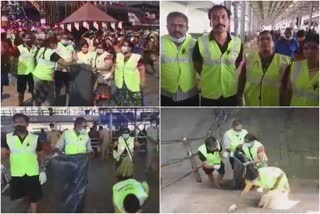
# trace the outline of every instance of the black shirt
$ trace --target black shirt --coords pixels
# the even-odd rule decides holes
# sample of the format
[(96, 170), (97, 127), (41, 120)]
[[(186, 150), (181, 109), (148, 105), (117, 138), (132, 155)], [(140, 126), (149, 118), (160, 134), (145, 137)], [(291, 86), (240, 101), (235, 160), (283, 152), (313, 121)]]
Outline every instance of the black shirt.
[[(6, 135), (2, 135), (4, 136), (1, 136), (1, 148), (5, 148), (9, 150), (10, 150), (7, 142)], [(42, 150), (41, 143), (40, 139), (39, 138), (38, 136), (37, 142), (37, 146), (36, 151), (38, 152)], [(19, 135), (18, 136), (16, 132), (14, 132), (13, 135), (17, 135), (20, 140), (21, 143), (23, 143), (23, 142), (26, 138), (28, 135), (28, 134), (23, 138), (22, 139)]]
[[(206, 161), (207, 159), (199, 150), (198, 155), (200, 160), (202, 161)], [(217, 151), (213, 151), (213, 152), (208, 150), (207, 145), (206, 147), (208, 155), (209, 154), (213, 154), (215, 152)], [(219, 141), (220, 150), (218, 151), (221, 152), (222, 151), (222, 147)]]
[(60, 55), (56, 54), (58, 53), (53, 53), (50, 58), (50, 61), (55, 62), (59, 61), (61, 59)]
[[(195, 46), (193, 52), (193, 61), (199, 63), (203, 64), (203, 58), (201, 55), (199, 47), (198, 40), (195, 44)], [(217, 43), (222, 54), (226, 51), (227, 51), (228, 46), (230, 41), (231, 41), (231, 37), (229, 33), (228, 34), (227, 41), (222, 45), (220, 45), (217, 41)], [(241, 46), (239, 54), (236, 60), (236, 68), (238, 67), (241, 62), (243, 58), (243, 45), (241, 42)], [(213, 31), (211, 31), (209, 35), (209, 41), (215, 40), (213, 35)]]

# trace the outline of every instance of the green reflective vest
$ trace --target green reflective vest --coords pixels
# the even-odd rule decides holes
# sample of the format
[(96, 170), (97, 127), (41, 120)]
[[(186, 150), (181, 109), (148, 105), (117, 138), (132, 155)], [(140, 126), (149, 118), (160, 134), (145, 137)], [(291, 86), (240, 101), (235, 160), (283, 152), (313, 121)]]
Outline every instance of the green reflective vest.
[[(256, 141), (254, 141), (254, 145), (252, 147), (248, 147), (245, 143), (242, 148), (243, 152), (244, 150), (245, 155), (250, 161), (254, 161), (258, 160), (258, 148), (262, 146), (263, 148), (263, 146), (260, 142)], [(267, 157), (265, 155), (264, 160), (265, 161), (267, 161)], [(257, 164), (256, 164), (259, 168), (259, 166), (261, 163), (261, 162)]]
[(307, 62), (307, 60), (305, 60), (301, 61), (293, 62), (291, 68), (291, 72), (290, 77), (292, 85), (292, 96), (290, 104), (292, 106), (318, 106), (319, 104), (319, 72), (310, 79), (309, 70)]
[(244, 143), (244, 138), (248, 132), (247, 130), (243, 129), (239, 132), (234, 131), (234, 129), (229, 129), (226, 133), (228, 137), (229, 137), (231, 141), (230, 148), (231, 152), (235, 152), (237, 146)]
[(121, 53), (117, 53), (116, 57), (115, 78), (115, 83), (116, 87), (120, 89), (124, 86), (123, 85), (124, 81), (128, 89), (132, 92), (136, 92), (140, 91), (140, 73), (137, 67), (139, 61), (141, 57), (141, 55), (132, 53), (129, 59), (125, 63), (124, 59), (124, 55)]
[(22, 44), (17, 47), (20, 53), (18, 60), (18, 67), (17, 69), (18, 75), (27, 75), (30, 73), (32, 73), (35, 67), (34, 61), (34, 57), (37, 50), (37, 47), (33, 45), (32, 46), (30, 50), (23, 44)]
[[(118, 143), (117, 150), (113, 150), (113, 157), (118, 161), (119, 161), (122, 154), (126, 149), (129, 156), (132, 161), (132, 156), (130, 155), (130, 151), (132, 155), (134, 151), (134, 137), (129, 137), (126, 141), (121, 135), (118, 139)], [(129, 148), (129, 152), (128, 150)]]
[[(204, 161), (209, 165), (211, 166), (216, 165), (220, 165), (222, 160), (221, 161), (220, 153), (218, 152), (211, 153), (207, 153), (207, 148), (205, 144), (202, 144), (198, 149), (198, 151), (202, 153), (202, 155), (208, 160)], [(220, 151), (220, 146), (218, 143), (218, 148)]]
[(196, 71), (193, 65), (192, 56), (194, 46), (196, 40), (189, 35), (187, 35), (185, 40), (178, 49), (177, 46), (169, 37), (169, 35), (164, 35), (161, 39), (161, 88), (162, 88), (171, 93), (176, 93), (179, 86), (183, 92), (188, 92), (196, 86)]
[(236, 72), (236, 60), (240, 52), (241, 46), (241, 41), (239, 38), (231, 36), (231, 41), (229, 42), (227, 50), (222, 54), (218, 45), (216, 41), (214, 40), (209, 41), (209, 34), (205, 34), (198, 39), (200, 53), (203, 59), (203, 63), (202, 67), (200, 83), (201, 87), (201, 96), (205, 98), (212, 99), (217, 99), (222, 96), (226, 98), (233, 96), (237, 93), (238, 81), (238, 76)]
[(21, 143), (19, 138), (17, 135), (13, 135), (13, 133), (10, 133), (6, 135), (6, 137), (7, 143), (9, 147), (10, 151), (10, 160), (11, 172), (11, 176), (17, 177), (21, 177), (25, 175), (30, 176), (40, 175), (39, 174), (39, 165), (38, 163), (36, 150), (37, 146), (38, 136), (30, 133), (26, 136), (25, 140)]
[(279, 175), (283, 174), (283, 175), (280, 182), (278, 186), (279, 189), (285, 190), (289, 190), (289, 187), (288, 180), (285, 173), (279, 168), (277, 167), (264, 167), (258, 169), (259, 173), (259, 177), (260, 176), (258, 180), (254, 182), (254, 185), (262, 187), (269, 190), (272, 189), (273, 189)]
[(139, 199), (140, 205), (141, 206), (143, 205), (145, 201), (148, 197), (148, 190), (149, 188), (146, 182), (141, 183), (137, 181), (134, 179), (129, 179), (116, 183), (113, 187), (113, 200), (116, 206), (121, 213), (126, 213), (125, 209), (124, 208), (124, 200), (128, 194), (133, 194)]
[(41, 80), (48, 81), (53, 81), (54, 76), (55, 62), (53, 62), (50, 60), (51, 56), (54, 52), (53, 50), (42, 47), (37, 54), (36, 58), (37, 62), (36, 68), (35, 69), (32, 75)]
[(279, 54), (275, 54), (273, 59), (267, 70), (263, 73), (260, 57), (258, 52), (248, 55), (246, 65), (246, 81), (244, 93), (245, 103), (248, 106), (280, 106), (280, 91), (281, 81), (284, 73), (286, 69), (290, 63), (290, 57)]
[(77, 135), (74, 130), (69, 130), (65, 132), (65, 154), (69, 155), (78, 154), (82, 154), (87, 152), (87, 142), (90, 141), (88, 134), (83, 134)]

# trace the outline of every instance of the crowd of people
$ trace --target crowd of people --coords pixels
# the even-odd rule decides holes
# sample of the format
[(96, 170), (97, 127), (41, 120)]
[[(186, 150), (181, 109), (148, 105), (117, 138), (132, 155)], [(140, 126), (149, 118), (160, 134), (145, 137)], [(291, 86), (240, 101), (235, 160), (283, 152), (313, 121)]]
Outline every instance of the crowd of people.
[[(37, 106), (70, 105), (74, 106), (99, 105), (126, 106), (143, 106), (143, 89), (145, 88), (147, 71), (157, 77), (158, 73), (159, 32), (148, 30), (111, 29), (89, 30), (81, 34), (53, 27), (36, 29), (2, 29), (1, 36), (1, 85), (3, 94), (3, 87), (12, 84), (9, 80), (9, 73), (17, 79), (18, 104), (21, 106), (25, 104), (25, 97), (26, 89), (31, 94), (33, 105)], [(65, 95), (64, 101), (58, 99)]]
[[(112, 130), (102, 126), (97, 127), (95, 122), (88, 133), (88, 123), (86, 119), (78, 116), (75, 120), (73, 129), (58, 130), (53, 123), (49, 125), (51, 130), (46, 133), (43, 127), (40, 133), (33, 133), (28, 130), (30, 118), (22, 113), (18, 113), (13, 116), (14, 132), (3, 134), (1, 141), (1, 159), (2, 164), (6, 158), (10, 157), (10, 167), (11, 171), (10, 192), (11, 199), (14, 200), (25, 197), (29, 197), (31, 212), (35, 213), (38, 209), (38, 202), (43, 198), (42, 185), (47, 182), (46, 161), (53, 161), (56, 156), (63, 157), (89, 156), (89, 158), (94, 158), (100, 150), (102, 161), (106, 160), (110, 161), (111, 153), (115, 162), (117, 182), (113, 186), (113, 203), (115, 212), (128, 213), (140, 212), (145, 201), (149, 196), (149, 185), (145, 182), (139, 182), (134, 179), (134, 175), (136, 164), (134, 164), (135, 153), (142, 145), (127, 127), (121, 127), (111, 140)], [(156, 152), (158, 152), (156, 148), (159, 140), (158, 129), (155, 125), (151, 125), (147, 130), (145, 135), (147, 146), (147, 157), (146, 165), (141, 167), (151, 172), (157, 170), (159, 162), (157, 160), (153, 160)], [(73, 185), (84, 180), (76, 177), (66, 179), (72, 183), (64, 185)], [(95, 151), (93, 141), (97, 141), (100, 145), (100, 149)], [(84, 170), (84, 168), (76, 165), (79, 163), (73, 163), (75, 170)], [(157, 164), (156, 168), (153, 168), (152, 164)], [(70, 196), (76, 192), (69, 192)], [(87, 175), (89, 172), (82, 172)], [(68, 209), (74, 210), (70, 206)], [(1, 164), (2, 169), (5, 167)]]
[(306, 32), (302, 30), (294, 32), (292, 28), (286, 28), (282, 37), (274, 38), (278, 35), (273, 31), (264, 30), (259, 32), (256, 39), (258, 45), (252, 50), (245, 49), (241, 39), (229, 32), (231, 11), (222, 5), (216, 5), (209, 9), (208, 16), (212, 29), (210, 33), (205, 33), (197, 38), (193, 38), (188, 32), (188, 17), (184, 14), (177, 11), (169, 13), (167, 17), (167, 26), (168, 34), (161, 37), (161, 105), (166, 106), (272, 106), (319, 106), (319, 34), (312, 30)]

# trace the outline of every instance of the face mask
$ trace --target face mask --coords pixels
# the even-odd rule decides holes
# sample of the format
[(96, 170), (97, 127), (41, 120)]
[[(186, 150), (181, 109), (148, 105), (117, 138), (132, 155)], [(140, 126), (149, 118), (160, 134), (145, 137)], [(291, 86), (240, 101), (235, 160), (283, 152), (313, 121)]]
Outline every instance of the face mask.
[(89, 52), (88, 51), (88, 48), (82, 48), (82, 52), (85, 53)]
[(122, 137), (125, 139), (129, 138), (129, 134), (122, 134)]
[(81, 134), (86, 134), (87, 132), (87, 130), (82, 128), (79, 132)]
[(21, 125), (16, 125), (15, 128), (16, 131), (19, 132), (26, 132), (27, 128), (25, 126)]
[(122, 46), (121, 50), (122, 50), (123, 53), (126, 53), (132, 50), (131, 49), (130, 47)]
[(105, 51), (103, 49), (99, 48), (98, 47), (97, 52), (99, 54), (101, 54)]
[(61, 42), (64, 46), (65, 45), (69, 44), (69, 40), (62, 39)]
[(186, 36), (185, 36), (178, 38), (178, 39), (171, 36), (169, 36), (170, 40), (171, 40), (176, 43), (180, 44), (181, 43), (185, 40)]

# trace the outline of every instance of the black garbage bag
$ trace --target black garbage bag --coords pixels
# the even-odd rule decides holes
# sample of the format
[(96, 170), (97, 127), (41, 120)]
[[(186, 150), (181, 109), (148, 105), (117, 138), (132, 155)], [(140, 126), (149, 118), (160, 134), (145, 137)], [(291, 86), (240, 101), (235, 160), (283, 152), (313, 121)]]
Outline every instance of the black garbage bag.
[(85, 197), (87, 189), (88, 181), (88, 155), (61, 155), (63, 156), (58, 156), (50, 160), (47, 167), (48, 181), (48, 185), (50, 185), (49, 193), (53, 199), (49, 205), (55, 204), (52, 212), (67, 213), (77, 213), (82, 212), (84, 205)]
[(233, 172), (233, 176), (235, 187), (235, 189), (240, 190), (242, 190), (245, 186), (245, 177), (244, 172), (245, 168), (243, 164), (245, 161), (245, 157), (239, 153), (235, 153), (233, 165), (234, 165)]
[(93, 88), (95, 80), (94, 81), (94, 76), (90, 67), (84, 64), (77, 64), (70, 67), (70, 71), (69, 75), (70, 79), (70, 93), (69, 106), (92, 106), (93, 104)]

